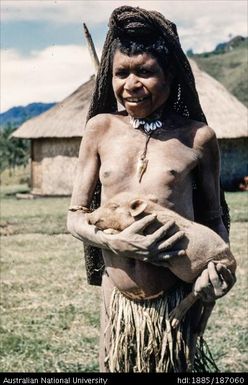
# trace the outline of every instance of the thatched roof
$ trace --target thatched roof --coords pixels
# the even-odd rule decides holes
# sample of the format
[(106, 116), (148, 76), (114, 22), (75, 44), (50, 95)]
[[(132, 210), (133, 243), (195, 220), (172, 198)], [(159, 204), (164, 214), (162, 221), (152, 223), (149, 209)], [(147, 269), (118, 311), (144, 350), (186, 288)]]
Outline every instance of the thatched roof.
[[(56, 137), (65, 138), (82, 136), (84, 126), (94, 83), (94, 76), (89, 81), (80, 86), (77, 90), (70, 95), (61, 102), (57, 104), (49, 110), (36, 117), (29, 120), (22, 124), (11, 136), (18, 138), (29, 138)], [(215, 131), (218, 138), (235, 138), (247, 136), (247, 108), (233, 96), (215, 79), (199, 69), (196, 63), (191, 61), (192, 68), (194, 73), (201, 103), (209, 124)]]
[(248, 137), (248, 110), (236, 97), (229, 93), (223, 85), (205, 72), (201, 71), (198, 66), (194, 61), (190, 60), (190, 62), (195, 78), (196, 84), (202, 108), (207, 118), (208, 125), (214, 129), (218, 138), (231, 138)]

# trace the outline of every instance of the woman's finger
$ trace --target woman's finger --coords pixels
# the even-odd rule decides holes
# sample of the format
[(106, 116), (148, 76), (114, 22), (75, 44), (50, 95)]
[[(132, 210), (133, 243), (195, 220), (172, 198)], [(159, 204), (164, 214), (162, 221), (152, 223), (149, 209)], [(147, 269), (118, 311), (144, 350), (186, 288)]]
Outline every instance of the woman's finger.
[(127, 230), (129, 232), (135, 233), (139, 233), (142, 231), (150, 224), (155, 220), (156, 216), (156, 214), (150, 214), (139, 220), (130, 225), (125, 231)]
[(175, 221), (171, 220), (172, 221), (169, 221), (151, 234), (150, 237), (155, 242), (159, 241), (162, 237), (165, 237), (171, 228), (175, 225)]
[(208, 287), (210, 283), (209, 278), (209, 276), (208, 269), (205, 269), (197, 279), (194, 285), (194, 290), (196, 294), (200, 294), (204, 288)]
[(209, 262), (208, 267), (209, 279), (214, 288), (220, 288), (222, 285), (222, 280), (220, 276), (219, 276), (217, 271), (216, 268), (215, 264), (213, 262)]
[(163, 241), (161, 241), (157, 248), (160, 252), (161, 251), (169, 249), (172, 249), (175, 244), (185, 236), (185, 233), (182, 231), (178, 231), (169, 238)]
[(183, 256), (187, 255), (186, 254), (185, 250), (181, 249), (180, 250), (166, 251), (167, 252), (157, 254), (156, 256), (152, 258), (152, 261), (156, 261), (160, 262), (167, 261), (174, 257)]

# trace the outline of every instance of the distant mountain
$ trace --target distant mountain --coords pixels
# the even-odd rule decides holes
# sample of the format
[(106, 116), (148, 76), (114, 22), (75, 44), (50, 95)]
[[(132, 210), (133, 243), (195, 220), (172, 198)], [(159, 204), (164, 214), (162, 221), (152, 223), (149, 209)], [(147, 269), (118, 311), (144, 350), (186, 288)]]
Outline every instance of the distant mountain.
[(228, 52), (240, 46), (242, 46), (243, 42), (244, 42), (248, 39), (241, 36), (239, 35), (232, 38), (228, 42), (220, 43), (217, 45), (214, 51), (216, 53), (221, 53)]
[(248, 43), (248, 37), (237, 36), (225, 43), (221, 43), (217, 45), (214, 51), (200, 54), (193, 54), (192, 50), (188, 51), (188, 55), (199, 65), (200, 69), (208, 73), (215, 78), (221, 83), (235, 96), (245, 105), (248, 107), (248, 90), (247, 65)]
[(27, 120), (40, 114), (46, 111), (55, 105), (55, 103), (32, 103), (25, 106), (20, 106), (14, 107), (10, 109), (5, 112), (0, 114), (0, 127), (3, 129), (7, 127), (12, 128), (16, 128), (21, 125), (21, 124)]

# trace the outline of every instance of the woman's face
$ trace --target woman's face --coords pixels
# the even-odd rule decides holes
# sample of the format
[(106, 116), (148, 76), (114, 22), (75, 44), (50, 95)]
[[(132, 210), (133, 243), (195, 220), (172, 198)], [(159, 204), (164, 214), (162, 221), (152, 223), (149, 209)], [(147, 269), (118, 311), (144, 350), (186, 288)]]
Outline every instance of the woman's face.
[(112, 80), (113, 88), (116, 98), (124, 107), (128, 113), (130, 115), (137, 118), (144, 118), (150, 115), (166, 102), (169, 96), (170, 88), (170, 76), (165, 75), (157, 60), (151, 55), (147, 53), (144, 53), (131, 56), (126, 55), (117, 50), (114, 55), (113, 62), (113, 76)]

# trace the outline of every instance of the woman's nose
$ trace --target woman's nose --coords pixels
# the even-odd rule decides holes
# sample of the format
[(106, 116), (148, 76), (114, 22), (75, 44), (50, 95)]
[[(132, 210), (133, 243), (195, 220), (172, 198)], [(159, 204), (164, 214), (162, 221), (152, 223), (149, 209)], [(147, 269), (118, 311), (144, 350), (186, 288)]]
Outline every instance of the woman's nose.
[(124, 86), (125, 90), (131, 91), (137, 89), (141, 88), (142, 86), (142, 85), (138, 77), (134, 74), (130, 74), (127, 78)]

